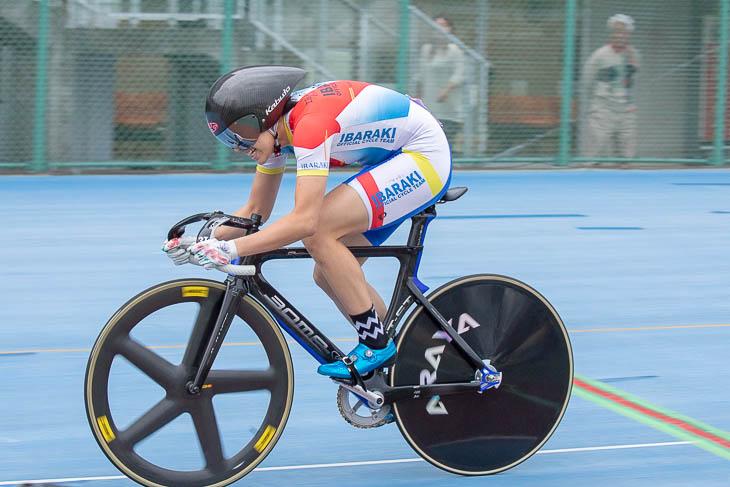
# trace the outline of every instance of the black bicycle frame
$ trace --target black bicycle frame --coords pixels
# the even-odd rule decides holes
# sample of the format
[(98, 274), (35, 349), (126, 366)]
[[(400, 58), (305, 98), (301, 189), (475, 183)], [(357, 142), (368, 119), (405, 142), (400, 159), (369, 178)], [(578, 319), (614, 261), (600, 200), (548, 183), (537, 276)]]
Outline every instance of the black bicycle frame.
[[(304, 247), (289, 247), (242, 258), (240, 265), (255, 265), (256, 271), (253, 276), (239, 276), (229, 275), (226, 282), (227, 287), (219, 315), (208, 342), (195, 378), (188, 385), (188, 389), (194, 393), (199, 391), (211, 367), (235, 313), (236, 298), (248, 293), (262, 303), (285, 331), (289, 334), (320, 363), (330, 363), (341, 359), (346, 355), (320, 331), (262, 276), (261, 267), (266, 262), (272, 260), (312, 258)], [(391, 337), (396, 333), (397, 327), (405, 312), (414, 302), (420, 304), (449, 336), (468, 361), (478, 370), (484, 366), (482, 360), (426, 298), (423, 294), (428, 288), (418, 280), (417, 273), (423, 248), (423, 243), (428, 225), (436, 216), (435, 204), (411, 218), (412, 222), (407, 244), (403, 246), (348, 247), (356, 257), (396, 257), (399, 262), (399, 269), (390, 305), (384, 320), (386, 333)], [(196, 215), (180, 222), (169, 232), (169, 237), (182, 235), (185, 224), (210, 218), (201, 232), (212, 232), (217, 226), (230, 224), (254, 232), (258, 229), (259, 220), (256, 214), (252, 221), (215, 213)], [(426, 386), (408, 386), (401, 388), (404, 396), (420, 395), (427, 388), (442, 394), (455, 393), (474, 386), (465, 384), (437, 384)], [(216, 217), (220, 219), (217, 223), (213, 222)]]

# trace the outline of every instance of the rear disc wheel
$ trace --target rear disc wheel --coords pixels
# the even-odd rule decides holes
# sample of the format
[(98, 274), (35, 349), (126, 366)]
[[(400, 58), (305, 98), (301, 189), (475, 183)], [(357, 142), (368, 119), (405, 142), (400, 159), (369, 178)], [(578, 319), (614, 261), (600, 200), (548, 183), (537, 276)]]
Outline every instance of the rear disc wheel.
[[(508, 277), (493, 275), (477, 275), (461, 278), (446, 284), (429, 295), (428, 299), (481, 358), (490, 360), (491, 366), (503, 374), (500, 387), (480, 393), (474, 392), (401, 400), (394, 403), (396, 421), (409, 444), (425, 459), (439, 468), (464, 475), (483, 475), (501, 472), (526, 460), (544, 444), (560, 422), (569, 401), (573, 376), (572, 352), (567, 332), (559, 316), (545, 298), (524, 283)], [(409, 316), (398, 335), (396, 361), (389, 374), (390, 386), (474, 381), (476, 371), (421, 305)]]

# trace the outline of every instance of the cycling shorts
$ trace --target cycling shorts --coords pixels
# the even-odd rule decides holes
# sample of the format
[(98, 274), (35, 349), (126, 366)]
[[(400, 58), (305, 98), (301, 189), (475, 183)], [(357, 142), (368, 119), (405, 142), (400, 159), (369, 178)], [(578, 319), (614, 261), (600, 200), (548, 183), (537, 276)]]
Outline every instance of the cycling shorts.
[(416, 137), (384, 161), (364, 167), (360, 172), (343, 183), (354, 189), (360, 197), (368, 212), (369, 228), (363, 235), (375, 246), (381, 245), (398, 227), (402, 222), (438, 201), (449, 187), (452, 167), (450, 148), (445, 135), (438, 122), (426, 109), (414, 104), (412, 110), (422, 110), (423, 122)]

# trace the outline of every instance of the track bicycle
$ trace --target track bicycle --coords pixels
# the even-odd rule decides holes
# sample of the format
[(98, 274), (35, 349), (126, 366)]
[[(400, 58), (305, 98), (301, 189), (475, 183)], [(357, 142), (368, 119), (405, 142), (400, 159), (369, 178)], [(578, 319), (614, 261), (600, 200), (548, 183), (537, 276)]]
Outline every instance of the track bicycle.
[[(273, 448), (285, 427), (293, 401), (293, 365), (283, 329), (321, 364), (343, 359), (352, 377), (336, 380), (338, 409), (347, 423), (360, 428), (376, 428), (394, 420), (407, 442), (424, 459), (439, 468), (462, 475), (495, 474), (515, 466), (533, 455), (552, 435), (567, 408), (573, 377), (572, 352), (568, 334), (557, 312), (541, 294), (516, 279), (499, 275), (477, 274), (458, 278), (425, 295), (427, 288), (417, 277), (427, 226), (436, 216), (436, 204), (413, 216), (406, 246), (349, 247), (356, 257), (395, 257), (400, 265), (384, 325), (398, 348), (393, 362), (361, 377), (344, 353), (261, 275), (262, 265), (270, 260), (310, 258), (305, 248), (293, 247), (241, 258), (239, 263), (218, 267), (228, 274), (224, 282), (202, 279), (177, 279), (148, 288), (124, 304), (104, 326), (91, 351), (85, 377), (85, 406), (93, 435), (108, 459), (129, 478), (145, 486), (199, 487), (229, 485), (253, 470)], [(180, 360), (167, 360), (164, 348), (146, 347), (136, 334), (141, 325), (176, 327), (183, 316), (191, 318)], [(218, 226), (225, 225), (256, 232), (261, 224), (258, 214), (249, 219), (214, 212), (193, 215), (172, 226), (167, 238), (181, 237), (189, 223), (204, 222), (197, 239), (209, 238)], [(185, 464), (183, 449), (191, 443), (176, 440), (147, 456), (145, 444), (166, 431), (178, 438), (170, 424), (187, 414), (192, 421), (198, 467)], [(157, 403), (138, 405), (137, 388), (121, 387), (121, 399), (112, 397), (120, 391), (115, 376), (119, 361), (148, 377), (159, 391)], [(216, 360), (232, 325), (252, 336), (244, 351), (236, 350), (235, 359), (220, 366)], [(228, 397), (254, 398), (227, 416), (217, 409)], [(466, 192), (465, 186), (449, 189), (438, 203), (456, 200)], [(181, 306), (185, 308), (172, 319), (154, 317)], [(170, 448), (175, 454), (178, 464), (170, 464)], [(130, 403), (135, 404), (137, 413), (129, 413)], [(241, 426), (243, 417), (252, 427)]]

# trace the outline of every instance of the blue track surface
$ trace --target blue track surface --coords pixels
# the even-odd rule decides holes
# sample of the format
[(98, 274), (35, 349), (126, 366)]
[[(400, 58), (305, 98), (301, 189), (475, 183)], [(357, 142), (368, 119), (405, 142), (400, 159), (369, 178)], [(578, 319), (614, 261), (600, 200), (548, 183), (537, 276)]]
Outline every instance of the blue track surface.
[[(433, 287), (460, 275), (485, 272), (509, 275), (531, 284), (551, 301), (571, 331), (576, 372), (727, 432), (730, 426), (730, 176), (730, 170), (587, 171), (455, 172), (452, 184), (471, 187), (461, 200), (439, 207), (439, 218), (430, 226), (419, 278)], [(246, 201), (252, 175), (66, 176), (0, 177), (3, 264), (0, 285), (0, 405), (0, 486), (44, 479), (75, 479), (103, 487), (131, 486), (100, 452), (90, 433), (84, 413), (83, 378), (89, 348), (109, 316), (132, 295), (161, 281), (192, 276), (219, 279), (219, 275), (191, 266), (173, 267), (159, 250), (170, 225), (188, 214), (217, 209), (231, 212)], [(512, 470), (489, 478), (467, 478), (446, 473), (420, 461), (289, 469), (275, 467), (417, 459), (394, 425), (370, 431), (355, 430), (339, 417), (333, 385), (315, 374), (316, 362), (298, 346), (290, 344), (296, 372), (295, 401), (286, 430), (273, 451), (257, 470), (236, 485), (388, 485), (599, 486), (730, 486), (730, 461), (681, 440), (574, 395), (562, 424), (540, 453)], [(354, 339), (354, 332), (311, 281), (311, 261), (269, 263), (266, 276), (331, 338)], [(391, 296), (394, 261), (366, 263), (366, 275), (385, 297)], [(286, 175), (274, 217), (283, 215), (293, 206), (293, 175)], [(388, 242), (403, 242), (407, 230), (404, 226)], [(350, 176), (345, 173), (334, 173), (332, 185)], [(692, 328), (687, 325), (727, 325)], [(347, 350), (355, 341), (340, 343)]]

